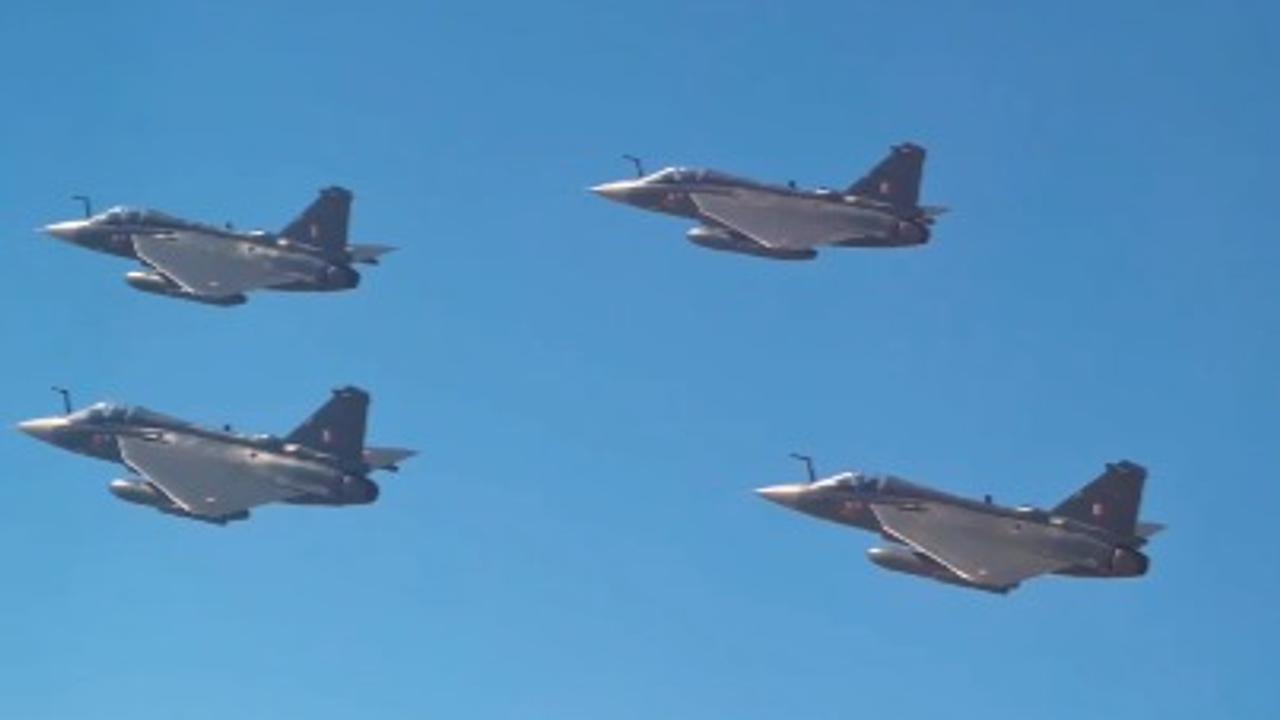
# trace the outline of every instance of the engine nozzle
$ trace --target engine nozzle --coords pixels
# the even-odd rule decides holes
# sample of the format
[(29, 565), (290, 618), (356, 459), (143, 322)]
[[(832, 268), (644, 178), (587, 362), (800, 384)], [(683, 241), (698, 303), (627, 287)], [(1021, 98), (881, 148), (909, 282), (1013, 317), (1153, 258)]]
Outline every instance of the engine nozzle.
[(350, 504), (369, 504), (375, 502), (380, 495), (380, 489), (377, 484), (363, 477), (348, 476), (343, 479), (342, 490), (343, 500)]
[(1111, 574), (1116, 577), (1137, 577), (1145, 575), (1149, 568), (1150, 562), (1148, 557), (1143, 553), (1128, 547), (1118, 547), (1113, 550), (1111, 561)]

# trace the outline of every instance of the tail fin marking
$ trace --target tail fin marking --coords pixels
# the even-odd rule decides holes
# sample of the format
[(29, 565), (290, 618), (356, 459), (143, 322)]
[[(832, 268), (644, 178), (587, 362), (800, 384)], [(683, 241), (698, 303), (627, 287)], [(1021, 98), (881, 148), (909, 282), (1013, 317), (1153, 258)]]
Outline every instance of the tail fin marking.
[(363, 462), (369, 395), (359, 388), (346, 387), (335, 390), (331, 398), (288, 436), (287, 441), (328, 453), (354, 465)]
[(350, 210), (353, 194), (348, 190), (337, 186), (321, 189), (320, 196), (279, 234), (291, 241), (315, 247), (331, 254), (343, 253), (347, 245)]
[(879, 163), (865, 176), (848, 187), (846, 193), (886, 203), (903, 212), (917, 210), (923, 169), (926, 152), (924, 148), (911, 143), (904, 143), (893, 147), (891, 153)]
[(1138, 515), (1146, 473), (1142, 466), (1128, 461), (1122, 461), (1108, 464), (1104, 473), (1054, 508), (1053, 513), (1091, 525), (1103, 528), (1117, 535), (1134, 538), (1138, 530)]

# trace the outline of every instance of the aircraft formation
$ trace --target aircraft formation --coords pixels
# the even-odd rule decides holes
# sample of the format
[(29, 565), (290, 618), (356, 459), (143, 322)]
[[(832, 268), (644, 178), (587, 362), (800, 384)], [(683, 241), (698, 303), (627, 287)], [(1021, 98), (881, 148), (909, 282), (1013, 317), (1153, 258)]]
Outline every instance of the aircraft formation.
[[(1138, 519), (1147, 470), (1129, 460), (1108, 464), (1103, 474), (1051, 510), (999, 506), (990, 499), (970, 500), (895, 477), (846, 472), (818, 479), (811, 458), (796, 455), (808, 465), (808, 481), (761, 488), (755, 492), (771, 502), (814, 517), (876, 533), (890, 544), (868, 550), (868, 558), (880, 567), (971, 589), (1005, 594), (1029, 579), (1046, 574), (1099, 578), (1140, 577), (1151, 564), (1142, 549), (1163, 526)], [(414, 450), (365, 445), (370, 394), (351, 386), (337, 389), (322, 407), (287, 436), (239, 434), (228, 428), (212, 429), (136, 406), (100, 403), (75, 411), (63, 389), (64, 415), (20, 422), (20, 431), (61, 449), (124, 466), (131, 476), (110, 482), (108, 489), (118, 498), (174, 516), (219, 525), (249, 519), (251, 509), (271, 503), (335, 506), (370, 504), (381, 494), (370, 474), (395, 470)], [(687, 240), (705, 248), (776, 260), (813, 260), (823, 248), (902, 248), (927, 244), (943, 208), (919, 204), (926, 149), (902, 142), (864, 176), (843, 190), (765, 184), (709, 169), (669, 167), (648, 175), (635, 157), (636, 178), (599, 184), (590, 190), (607, 199), (638, 208), (695, 220)], [(349, 243), (348, 232), (353, 194), (343, 187), (329, 187), (284, 230), (246, 232), (189, 221), (156, 211), (114, 207), (96, 216), (84, 196), (84, 217), (52, 223), (42, 228), (50, 236), (89, 250), (134, 260), (144, 266), (124, 276), (132, 288), (170, 298), (223, 307), (243, 305), (253, 291), (330, 292), (357, 288), (362, 278), (355, 265), (374, 265), (394, 247)]]

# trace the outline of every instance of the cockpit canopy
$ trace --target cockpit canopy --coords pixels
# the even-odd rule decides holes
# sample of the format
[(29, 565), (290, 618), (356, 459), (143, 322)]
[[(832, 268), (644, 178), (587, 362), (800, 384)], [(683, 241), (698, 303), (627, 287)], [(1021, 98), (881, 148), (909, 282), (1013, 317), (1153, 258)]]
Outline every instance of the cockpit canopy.
[(129, 406), (111, 403), (99, 402), (71, 414), (68, 418), (73, 422), (102, 423), (120, 423), (127, 422), (141, 425), (162, 426), (179, 426), (188, 424), (181, 420), (137, 406)]
[(74, 422), (80, 421), (96, 423), (100, 422), (123, 420), (129, 410), (124, 406), (109, 403), (99, 402), (73, 413), (68, 417)]
[(181, 220), (157, 211), (119, 206), (115, 206), (89, 219), (91, 224), (108, 226), (137, 225), (180, 226), (185, 224)]
[(640, 182), (644, 184), (673, 184), (696, 183), (733, 183), (742, 181), (729, 175), (714, 170), (680, 167), (668, 167), (642, 178)]
[(872, 492), (876, 490), (881, 486), (882, 478), (858, 472), (845, 472), (815, 482), (813, 486), (820, 487), (847, 488), (859, 491)]

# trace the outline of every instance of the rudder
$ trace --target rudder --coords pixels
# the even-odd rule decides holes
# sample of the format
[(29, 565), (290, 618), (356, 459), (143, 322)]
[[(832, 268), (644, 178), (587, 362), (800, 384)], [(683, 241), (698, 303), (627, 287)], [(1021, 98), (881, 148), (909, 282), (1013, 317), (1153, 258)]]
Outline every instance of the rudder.
[(329, 254), (340, 253), (346, 249), (348, 238), (348, 225), (353, 194), (347, 189), (335, 186), (320, 190), (320, 196), (279, 234), (295, 242), (319, 248)]
[(356, 387), (344, 387), (334, 391), (331, 398), (288, 436), (287, 441), (334, 455), (353, 464), (362, 463), (369, 401), (369, 394)]
[(912, 143), (904, 143), (893, 147), (891, 153), (879, 163), (865, 176), (854, 183), (846, 190), (846, 194), (869, 198), (889, 204), (899, 211), (916, 211), (918, 206), (923, 167), (926, 152), (924, 148)]
[(1122, 461), (1107, 464), (1105, 472), (1090, 483), (1054, 508), (1052, 513), (1105, 529), (1119, 536), (1134, 537), (1137, 531), (1137, 522), (1144, 483), (1147, 473), (1143, 467), (1130, 461)]

